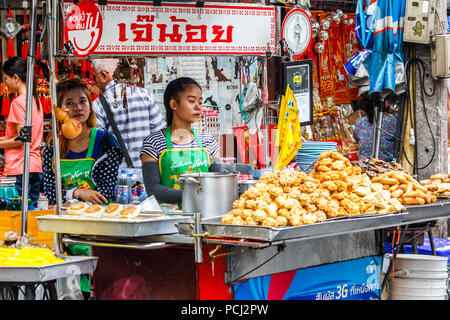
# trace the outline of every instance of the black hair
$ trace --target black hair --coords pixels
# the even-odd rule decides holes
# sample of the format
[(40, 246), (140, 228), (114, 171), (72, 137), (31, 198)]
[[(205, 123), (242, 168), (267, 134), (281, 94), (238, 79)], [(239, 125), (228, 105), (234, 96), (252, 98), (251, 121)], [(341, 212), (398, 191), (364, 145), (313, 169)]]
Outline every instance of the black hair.
[[(11, 77), (12, 77), (16, 74), (24, 84), (27, 80), (27, 61), (20, 57), (16, 56), (4, 62), (2, 70), (6, 74)], [(40, 101), (37, 94), (36, 89), (36, 78), (34, 75), (33, 80), (33, 96), (36, 102), (38, 110), (40, 110)]]
[(184, 91), (188, 85), (195, 85), (201, 90), (200, 86), (194, 79), (187, 77), (181, 77), (171, 81), (167, 86), (164, 93), (164, 104), (166, 111), (166, 120), (168, 125), (172, 124), (173, 116), (173, 111), (170, 106), (170, 102), (173, 98), (179, 103), (179, 93)]
[(365, 94), (359, 102), (360, 102), (361, 110), (363, 110), (366, 114), (368, 118), (368, 122), (372, 124), (374, 120), (374, 103), (373, 99), (370, 95), (366, 94)]

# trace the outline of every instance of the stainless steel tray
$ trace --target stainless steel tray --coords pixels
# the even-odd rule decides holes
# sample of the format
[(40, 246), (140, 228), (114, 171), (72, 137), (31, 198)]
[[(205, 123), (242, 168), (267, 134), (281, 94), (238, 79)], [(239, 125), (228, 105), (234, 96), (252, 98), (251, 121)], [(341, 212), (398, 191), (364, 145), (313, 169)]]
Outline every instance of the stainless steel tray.
[(96, 269), (98, 257), (80, 256), (66, 256), (61, 258), (66, 261), (60, 263), (34, 267), (30, 266), (18, 267), (14, 266), (0, 266), (0, 282), (28, 283), (29, 282), (35, 283), (49, 281), (69, 277), (73, 275), (92, 273)]
[(89, 235), (97, 235), (121, 237), (137, 237), (155, 235), (169, 234), (178, 232), (177, 223), (190, 219), (191, 215), (173, 214), (169, 215), (159, 214), (141, 214), (138, 219), (104, 219), (80, 217), (65, 215), (47, 215), (36, 217), (39, 225), (39, 230), (43, 232), (52, 232), (66, 234)]
[[(404, 220), (408, 213), (406, 212), (398, 212), (400, 213), (380, 214), (366, 214), (358, 216), (344, 217), (337, 219), (331, 219), (321, 222), (309, 225), (281, 227), (253, 226), (221, 224), (222, 216), (203, 219), (201, 223), (202, 233), (208, 233), (208, 237), (217, 237), (266, 241), (269, 242), (299, 238), (315, 238), (369, 230), (379, 229), (399, 225)], [(192, 234), (193, 230), (193, 222), (179, 222), (178, 227), (180, 234)]]
[(405, 206), (407, 211), (409, 212), (409, 215), (406, 217), (404, 222), (408, 224), (411, 223), (422, 222), (448, 217), (450, 216), (450, 199), (443, 199), (439, 198), (436, 202), (428, 204), (422, 205), (413, 205)]

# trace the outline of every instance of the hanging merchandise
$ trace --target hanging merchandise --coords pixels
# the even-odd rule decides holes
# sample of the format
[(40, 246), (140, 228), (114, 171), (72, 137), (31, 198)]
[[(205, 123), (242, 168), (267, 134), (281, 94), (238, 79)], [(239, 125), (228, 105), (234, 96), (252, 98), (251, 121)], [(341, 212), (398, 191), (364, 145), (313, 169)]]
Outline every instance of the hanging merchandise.
[(369, 74), (370, 87), (369, 93), (376, 92), (380, 92), (382, 97), (394, 92), (397, 96), (405, 91), (405, 74), (402, 49), (403, 29), (406, 0), (379, 0), (375, 2), (377, 6), (373, 31), (373, 50), (363, 62)]
[(128, 107), (127, 101), (127, 97), (126, 88), (130, 86), (130, 85), (135, 86), (139, 81), (139, 74), (137, 64), (135, 59), (121, 58), (118, 63), (117, 67), (113, 74), (114, 81), (117, 83), (122, 85), (121, 97), (123, 98), (123, 107), (126, 108)]
[(27, 15), (25, 9), (24, 14), (24, 22), (22, 26), (23, 31), (22, 34), (22, 43), (21, 54), (22, 58), (26, 60), (27, 59), (28, 51), (28, 29), (29, 25)]
[(36, 92), (38, 96), (42, 106), (44, 115), (45, 114), (50, 114), (51, 112), (51, 99), (49, 93), (49, 88), (48, 83), (44, 77), (39, 77), (36, 82)]
[(5, 82), (1, 82), (0, 85), (0, 94), (2, 101), (1, 107), (1, 111), (0, 115), (6, 117), (9, 115), (10, 105), (10, 92)]
[[(15, 38), (19, 31), (20, 31), (22, 27), (14, 18), (9, 8), (8, 11), (0, 29), (3, 35), (8, 39), (7, 48), (7, 58), (11, 58), (15, 56), (14, 43), (12, 39)], [(5, 11), (6, 9), (6, 4), (5, 6)]]
[(376, 0), (369, 1), (359, 0), (358, 3), (355, 16), (355, 29), (357, 39), (364, 48), (350, 59), (347, 63), (345, 67), (349, 77), (348, 78), (351, 83), (359, 88), (359, 96), (365, 93), (380, 92), (383, 97), (393, 92), (396, 94), (404, 93), (405, 87), (404, 81), (405, 77), (402, 49), (402, 43), (405, 6), (405, 0)]

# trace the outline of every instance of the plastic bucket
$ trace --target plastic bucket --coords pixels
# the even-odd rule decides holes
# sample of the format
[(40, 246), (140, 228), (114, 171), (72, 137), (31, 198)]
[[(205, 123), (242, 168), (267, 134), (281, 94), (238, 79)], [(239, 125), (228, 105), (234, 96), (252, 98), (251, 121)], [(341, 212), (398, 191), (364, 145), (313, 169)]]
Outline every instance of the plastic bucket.
[(395, 269), (394, 278), (390, 280), (390, 284), (389, 291), (391, 300), (443, 300), (448, 299), (447, 286), (448, 288), (448, 271), (447, 266), (448, 258), (429, 255), (407, 254), (398, 254), (394, 263)]

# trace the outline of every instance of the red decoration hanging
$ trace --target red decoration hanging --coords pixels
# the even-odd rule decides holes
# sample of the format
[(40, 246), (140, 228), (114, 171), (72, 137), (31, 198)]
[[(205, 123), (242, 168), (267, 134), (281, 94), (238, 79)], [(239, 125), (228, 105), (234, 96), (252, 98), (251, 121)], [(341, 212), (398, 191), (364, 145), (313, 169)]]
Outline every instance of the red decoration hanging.
[(26, 60), (27, 59), (28, 51), (28, 40), (26, 40), (22, 43), (22, 47), (21, 54), (22, 58)]
[[(12, 38), (8, 39), (7, 48), (7, 57), (10, 58), (14, 57), (15, 55), (14, 48), (14, 44)], [(7, 9), (9, 10), (7, 15), (5, 16), (8, 18), (13, 18), (13, 16), (10, 10), (11, 9)]]
[(15, 56), (14, 45), (13, 41), (10, 37), (10, 39), (8, 39), (7, 48), (7, 57), (10, 58), (14, 57)]
[(41, 54), (40, 48), (40, 44), (41, 43), (37, 42), (35, 56), (36, 60), (40, 60), (42, 59)]
[(29, 33), (25, 30), (27, 30), (29, 25), (28, 22), (26, 11), (24, 11), (24, 22), (22, 26), (22, 28), (24, 31), (21, 53), (22, 58), (26, 60), (27, 59), (28, 51), (28, 44), (27, 33)]

